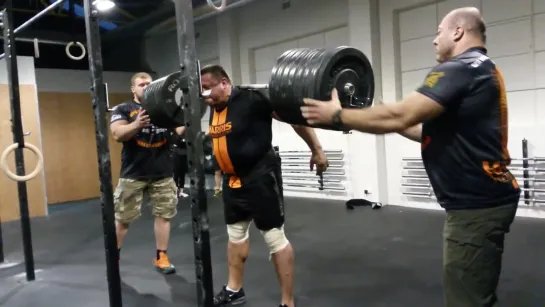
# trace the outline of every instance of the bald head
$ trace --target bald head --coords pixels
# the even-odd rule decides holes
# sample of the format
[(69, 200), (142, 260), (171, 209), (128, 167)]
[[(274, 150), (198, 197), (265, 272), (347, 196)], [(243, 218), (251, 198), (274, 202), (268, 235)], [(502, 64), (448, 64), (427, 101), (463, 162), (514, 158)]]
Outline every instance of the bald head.
[(476, 36), (481, 39), (484, 43), (486, 40), (486, 26), (483, 18), (478, 8), (472, 7), (462, 7), (454, 10), (450, 12), (445, 16), (444, 20), (446, 24), (450, 29), (460, 27), (468, 34)]
[(453, 10), (446, 15), (441, 22), (438, 28), (437, 34), (433, 42), (436, 49), (436, 61), (443, 62), (464, 52), (470, 48), (475, 47), (484, 47), (486, 40), (486, 26), (479, 10), (473, 7), (464, 7)]

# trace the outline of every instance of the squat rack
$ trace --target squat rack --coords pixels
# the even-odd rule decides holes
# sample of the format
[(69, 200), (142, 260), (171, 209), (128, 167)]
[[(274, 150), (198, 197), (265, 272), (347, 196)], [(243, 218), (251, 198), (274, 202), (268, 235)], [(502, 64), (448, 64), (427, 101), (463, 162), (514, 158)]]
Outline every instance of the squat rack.
[[(184, 94), (183, 101), (177, 101), (181, 108), (184, 103), (185, 122), (188, 152), (188, 165), (190, 181), (190, 192), (194, 246), (197, 297), (198, 307), (213, 307), (213, 285), (209, 225), (205, 187), (204, 160), (203, 143), (205, 136), (200, 127), (201, 114), (201, 104), (200, 73), (196, 55), (195, 44), (193, 9), (191, 0), (175, 0), (175, 14), (176, 18), (179, 60), (182, 76), (181, 88)], [(98, 20), (98, 13), (92, 5), (91, 0), (84, 0), (84, 5), (88, 54), (91, 77), (92, 102), (94, 113), (99, 170), (107, 266), (107, 275), (110, 303), (110, 307), (117, 307), (122, 306), (121, 290), (114, 223), (114, 212), (110, 157), (108, 138), (108, 128), (106, 120), (107, 108), (107, 90), (103, 78), (103, 72), (100, 35)], [(211, 0), (207, 0), (208, 4), (217, 10), (224, 9), (226, 0), (222, 0), (221, 7), (216, 7)]]
[[(52, 40), (42, 40), (38, 41), (37, 39), (20, 38), (16, 38), (15, 35), (24, 30), (34, 22), (46, 15), (60, 5), (67, 0), (58, 0), (51, 4), (43, 10), (39, 12), (33, 17), (28, 20), (15, 29), (10, 29), (12, 34), (12, 40), (17, 41), (29, 42), (33, 42), (36, 44), (40, 42), (45, 44), (58, 45), (67, 45), (69, 42), (64, 42)], [(6, 4), (6, 8), (4, 12), (9, 9), (11, 17), (12, 0), (8, 0)], [(5, 58), (7, 52), (0, 54), (0, 60)], [(5, 33), (3, 38), (6, 44), (7, 41), (7, 37)]]
[[(40, 42), (36, 39), (17, 38), (16, 35), (57, 7), (66, 0), (58, 0), (53, 3), (18, 27), (14, 29), (13, 14), (13, 0), (7, 0), (4, 8), (0, 13), (0, 27), (2, 28), (5, 53), (0, 54), (0, 59), (6, 59), (7, 74), (11, 116), (11, 126), (14, 143), (2, 151), (0, 158), (0, 167), (9, 178), (17, 182), (24, 257), (26, 276), (27, 281), (35, 281), (35, 272), (28, 202), (28, 195), (26, 181), (33, 179), (43, 170), (43, 157), (40, 149), (24, 140), (31, 132), (23, 133), (18, 71), (18, 65), (16, 49), (16, 41), (34, 41), (37, 55), (38, 51), (37, 44)], [(76, 60), (81, 59), (86, 55), (84, 45), (78, 42), (64, 42), (49, 40), (40, 41), (46, 44), (61, 45), (66, 44), (66, 52), (69, 57)], [(37, 165), (33, 171), (26, 175), (23, 150), (25, 148), (29, 149), (37, 156)], [(16, 174), (9, 170), (7, 157), (14, 151), (15, 153)], [(77, 57), (71, 56), (69, 49), (74, 43), (82, 49), (82, 54)], [(0, 264), (4, 263), (4, 256), (2, 234), (0, 226)]]
[[(178, 47), (180, 67), (182, 78), (181, 88), (184, 93), (183, 100), (177, 103), (184, 103), (186, 134), (188, 141), (188, 163), (191, 187), (190, 192), (192, 215), (198, 307), (213, 307), (213, 288), (209, 224), (205, 186), (203, 141), (205, 136), (200, 127), (201, 114), (200, 87), (200, 74), (196, 57), (192, 0), (175, 0), (175, 13), (177, 24)], [(92, 106), (94, 115), (99, 171), (108, 289), (110, 307), (122, 307), (121, 282), (117, 253), (110, 154), (108, 138), (107, 107), (107, 88), (104, 82), (98, 11), (93, 6), (91, 0), (84, 0), (84, 13), (91, 80)], [(35, 177), (42, 167), (43, 159), (40, 151), (34, 146), (25, 142), (22, 124), (16, 49), (16, 34), (63, 2), (65, 0), (58, 0), (16, 29), (13, 28), (12, 0), (7, 0), (5, 9), (1, 11), (5, 51), (5, 55), (0, 55), (0, 59), (5, 57), (8, 74), (8, 82), (14, 144), (3, 152), (0, 163), (10, 178), (17, 181), (27, 281), (35, 280), (34, 261), (33, 256), (26, 181)], [(32, 173), (25, 176), (23, 148), (31, 149), (38, 156), (38, 165)], [(8, 154), (15, 150), (16, 170), (17, 175), (8, 172), (6, 159)], [(216, 7), (211, 0), (206, 1), (216, 10), (224, 9), (226, 1), (222, 0), (220, 7)], [(0, 231), (0, 259), (4, 258)]]

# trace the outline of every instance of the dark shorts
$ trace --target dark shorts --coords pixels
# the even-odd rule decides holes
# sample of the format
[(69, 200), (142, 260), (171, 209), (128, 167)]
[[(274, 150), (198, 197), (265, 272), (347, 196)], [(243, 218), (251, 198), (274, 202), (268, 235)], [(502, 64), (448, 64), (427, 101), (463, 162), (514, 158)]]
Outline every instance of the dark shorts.
[(177, 183), (181, 180), (183, 181), (188, 171), (187, 160), (187, 155), (183, 154), (174, 154), (173, 157), (173, 171), (175, 180)]
[(518, 207), (518, 202), (485, 209), (453, 210), (448, 211), (444, 227), (444, 241), (443, 254), (445, 307), (466, 307), (471, 306), (494, 307), (498, 306), (498, 301), (496, 290), (500, 277), (505, 236), (509, 232)]
[(225, 220), (226, 224), (232, 224), (243, 221), (253, 220), (256, 226), (260, 230), (265, 231), (283, 226), (285, 220), (284, 213), (284, 203), (281, 174), (279, 170), (277, 171), (271, 171), (257, 177), (239, 188), (229, 188), (229, 178), (223, 179), (223, 196)]
[(218, 162), (215, 156), (213, 154), (211, 158), (213, 163), (213, 168), (214, 172), (219, 171), (220, 169), (219, 163)]

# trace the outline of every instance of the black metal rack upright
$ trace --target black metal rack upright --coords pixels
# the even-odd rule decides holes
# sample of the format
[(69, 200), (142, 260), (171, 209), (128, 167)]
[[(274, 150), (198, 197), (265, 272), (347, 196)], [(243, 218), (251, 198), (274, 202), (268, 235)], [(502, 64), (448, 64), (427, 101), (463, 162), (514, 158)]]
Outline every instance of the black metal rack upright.
[[(202, 108), (200, 94), (200, 74), (197, 61), (195, 46), (193, 11), (191, 0), (175, 0), (180, 67), (182, 73), (181, 88), (184, 93), (183, 99), (185, 114), (185, 121), (188, 152), (188, 164), (191, 189), (190, 190), (197, 284), (197, 299), (199, 307), (213, 307), (213, 285), (209, 225), (205, 184), (203, 142), (206, 135), (201, 131), (200, 124)], [(110, 156), (106, 118), (107, 106), (107, 93), (103, 79), (103, 73), (101, 49), (98, 21), (98, 13), (92, 6), (91, 0), (84, 0), (87, 44), (91, 74), (91, 87), (96, 130), (97, 154), (98, 152), (104, 230), (107, 266), (107, 277), (109, 288), (110, 306), (122, 306), (119, 267), (116, 259), (117, 251), (114, 223), (113, 196)]]
[(529, 165), (528, 150), (528, 143), (527, 139), (523, 139), (522, 142), (522, 153), (523, 175), (524, 201), (526, 205), (530, 205), (530, 185), (529, 180), (530, 174), (528, 170)]
[(107, 120), (107, 93), (106, 86), (103, 79), (103, 66), (98, 15), (98, 11), (95, 9), (90, 0), (84, 0), (84, 13), (85, 17), (87, 45), (89, 64), (91, 76), (92, 108), (94, 112), (95, 130), (99, 171), (103, 225), (109, 299), (110, 307), (122, 307), (121, 281), (118, 259), (117, 241), (116, 237), (112, 180), (111, 171), (111, 165), (109, 143), (109, 130)]
[(184, 103), (188, 152), (188, 164), (190, 183), (190, 192), (194, 246), (197, 286), (197, 295), (198, 307), (213, 307), (213, 281), (210, 244), (209, 221), (207, 210), (207, 201), (205, 187), (204, 154), (203, 146), (205, 135), (201, 130), (201, 118), (203, 105), (201, 101), (200, 74), (196, 55), (192, 0), (175, 0), (175, 12), (177, 27), (177, 33), (179, 60), (182, 77), (181, 87), (184, 92)]
[[(25, 146), (20, 100), (18, 68), (15, 39), (15, 32), (18, 30), (14, 28), (12, 11), (13, 5), (12, 0), (7, 0), (6, 7), (1, 13), (3, 26), (4, 46), (7, 72), (11, 115), (11, 125), (14, 143), (19, 144), (15, 151), (16, 173), (19, 177), (25, 175), (25, 167), (23, 150)], [(27, 281), (31, 281), (35, 280), (35, 273), (31, 229), (29, 214), (27, 186), (25, 181), (18, 181), (17, 185), (23, 246), (24, 254), (26, 277)]]

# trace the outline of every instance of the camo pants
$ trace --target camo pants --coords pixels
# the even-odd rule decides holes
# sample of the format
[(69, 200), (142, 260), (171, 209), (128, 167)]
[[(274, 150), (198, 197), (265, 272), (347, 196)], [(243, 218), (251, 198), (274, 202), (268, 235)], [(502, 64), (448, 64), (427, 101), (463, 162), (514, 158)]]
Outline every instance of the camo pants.
[(121, 178), (114, 192), (115, 217), (117, 222), (125, 224), (131, 223), (141, 216), (141, 208), (144, 196), (144, 191), (147, 191), (152, 205), (152, 214), (167, 219), (172, 219), (177, 213), (177, 188), (173, 178), (167, 178), (152, 180), (143, 180), (127, 179)]

